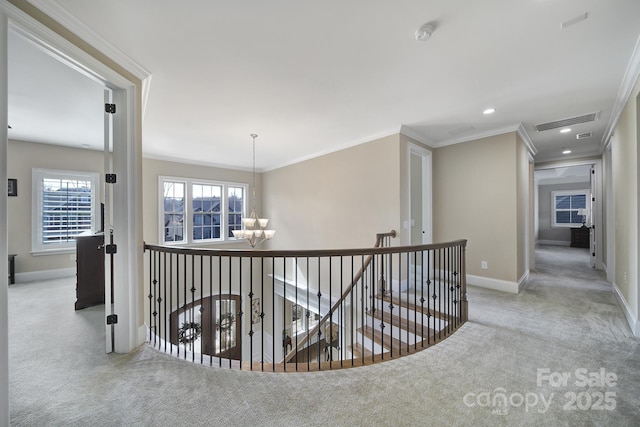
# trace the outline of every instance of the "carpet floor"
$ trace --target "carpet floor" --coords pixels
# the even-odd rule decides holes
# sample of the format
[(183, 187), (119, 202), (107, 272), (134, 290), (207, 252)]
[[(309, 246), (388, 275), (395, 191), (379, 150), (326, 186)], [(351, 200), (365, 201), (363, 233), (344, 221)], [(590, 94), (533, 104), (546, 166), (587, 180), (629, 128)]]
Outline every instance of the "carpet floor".
[(10, 419), (13, 426), (109, 426), (130, 425), (153, 426), (175, 425), (214, 426), (307, 426), (346, 425), (487, 426), (513, 425), (534, 426), (640, 426), (640, 339), (634, 338), (603, 274), (590, 268), (586, 250), (541, 245), (536, 252), (536, 266), (522, 292), (514, 295), (469, 286), (469, 322), (440, 344), (413, 355), (375, 365), (330, 372), (294, 373), (243, 372), (202, 366), (173, 358), (144, 345), (127, 355), (105, 354), (104, 308), (100, 306), (74, 312), (75, 282), (73, 278), (12, 285), (9, 289), (10, 379)]

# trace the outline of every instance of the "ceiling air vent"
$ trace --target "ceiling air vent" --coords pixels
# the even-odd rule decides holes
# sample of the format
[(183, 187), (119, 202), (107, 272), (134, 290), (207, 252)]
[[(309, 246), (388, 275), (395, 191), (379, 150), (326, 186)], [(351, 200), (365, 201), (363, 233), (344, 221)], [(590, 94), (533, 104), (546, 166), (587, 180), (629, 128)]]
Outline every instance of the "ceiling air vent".
[(580, 140), (581, 139), (589, 138), (593, 135), (592, 134), (591, 132), (585, 132), (576, 135), (576, 139)]
[(599, 112), (584, 115), (546, 123), (536, 125), (536, 129), (538, 132), (570, 126), (583, 123), (591, 122), (597, 120), (599, 117)]

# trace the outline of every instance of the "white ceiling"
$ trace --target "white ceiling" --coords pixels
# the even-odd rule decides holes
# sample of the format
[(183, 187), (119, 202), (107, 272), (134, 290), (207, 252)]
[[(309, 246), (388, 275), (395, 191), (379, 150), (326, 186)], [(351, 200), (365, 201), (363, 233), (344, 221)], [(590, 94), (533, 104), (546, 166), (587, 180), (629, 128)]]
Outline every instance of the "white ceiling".
[[(291, 0), (191, 1), (143, 0), (29, 0), (52, 13), (77, 19), (76, 27), (120, 51), (152, 75), (143, 122), (143, 150), (146, 156), (242, 168), (251, 167), (251, 133), (257, 133), (257, 167), (263, 171), (400, 131), (405, 132), (434, 147), (522, 128), (536, 149), (536, 162), (600, 154), (627, 68), (640, 34), (640, 0), (483, 0), (414, 0), (378, 1), (365, 0), (305, 2)], [(9, 38), (9, 138), (78, 146), (102, 147), (102, 87), (63, 65), (15, 33)], [(597, 121), (572, 127), (572, 132), (563, 136), (556, 129), (538, 133), (534, 125), (593, 112), (601, 112)], [(435, 22), (436, 30), (427, 42), (415, 41), (414, 31), (426, 22)], [(562, 29), (561, 24), (586, 13), (588, 19)], [(593, 132), (591, 139), (576, 140), (575, 133)], [(481, 114), (489, 106), (498, 110), (491, 116)], [(574, 151), (568, 157), (561, 154), (563, 147)]]

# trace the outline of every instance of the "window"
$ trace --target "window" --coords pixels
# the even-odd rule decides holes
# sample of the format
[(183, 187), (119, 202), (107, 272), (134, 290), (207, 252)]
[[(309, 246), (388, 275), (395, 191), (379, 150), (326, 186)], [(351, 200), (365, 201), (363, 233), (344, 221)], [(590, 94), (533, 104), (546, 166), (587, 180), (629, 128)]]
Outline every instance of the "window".
[(246, 199), (247, 185), (241, 184), (207, 181), (182, 178), (160, 177), (160, 206), (162, 230), (162, 243), (186, 243), (234, 240), (232, 230), (242, 228), (242, 218), (246, 210)]
[(292, 336), (308, 332), (311, 329), (319, 322), (320, 316), (317, 314), (307, 310), (304, 306), (296, 304), (292, 304), (292, 326), (291, 328)]
[(32, 249), (34, 253), (40, 252), (65, 251), (75, 250), (75, 236), (86, 231), (91, 231), (95, 229), (96, 215), (98, 203), (98, 191), (99, 175), (95, 173), (33, 169), (32, 173), (33, 191), (33, 204), (35, 215), (33, 215)]
[(574, 191), (552, 191), (552, 226), (559, 227), (573, 227), (580, 226), (585, 222), (587, 215), (587, 202), (589, 190), (578, 190)]

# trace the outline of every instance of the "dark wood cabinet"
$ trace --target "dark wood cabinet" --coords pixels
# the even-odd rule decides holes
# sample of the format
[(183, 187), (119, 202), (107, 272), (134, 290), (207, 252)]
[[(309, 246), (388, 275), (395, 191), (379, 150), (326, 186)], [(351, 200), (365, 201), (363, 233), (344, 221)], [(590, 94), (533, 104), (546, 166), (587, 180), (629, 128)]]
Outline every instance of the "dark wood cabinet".
[(76, 237), (76, 248), (77, 276), (76, 297), (75, 310), (78, 310), (95, 305), (104, 304), (105, 300), (105, 269), (104, 246), (104, 234), (84, 233)]
[(590, 232), (589, 228), (585, 227), (578, 228), (571, 228), (571, 247), (584, 248), (590, 248)]

